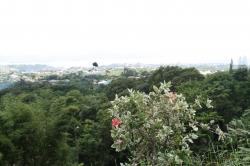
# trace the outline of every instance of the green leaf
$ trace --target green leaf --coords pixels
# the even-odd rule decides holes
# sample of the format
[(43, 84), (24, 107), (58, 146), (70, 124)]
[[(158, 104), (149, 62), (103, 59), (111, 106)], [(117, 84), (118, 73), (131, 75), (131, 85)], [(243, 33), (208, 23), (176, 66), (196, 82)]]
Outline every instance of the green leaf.
[(156, 93), (160, 92), (159, 91), (159, 89), (155, 86), (153, 84), (153, 88)]
[(196, 134), (192, 133), (191, 135), (192, 139), (197, 139), (198, 137)]
[(250, 161), (250, 157), (244, 157), (243, 160), (246, 161)]

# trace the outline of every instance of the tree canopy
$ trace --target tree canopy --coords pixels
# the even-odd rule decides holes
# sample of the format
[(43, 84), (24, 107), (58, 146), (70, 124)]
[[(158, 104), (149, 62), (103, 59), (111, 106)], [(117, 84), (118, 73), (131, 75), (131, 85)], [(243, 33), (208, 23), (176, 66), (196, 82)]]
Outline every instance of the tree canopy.
[[(143, 138), (149, 140), (151, 136), (159, 135), (152, 140), (145, 154), (152, 163), (153, 149), (160, 149), (161, 154), (154, 155), (166, 159), (165, 153), (177, 155), (179, 159), (192, 165), (205, 165), (209, 163), (228, 164), (242, 161), (250, 163), (246, 155), (249, 148), (246, 137), (249, 130), (247, 126), (250, 104), (250, 79), (248, 69), (244, 68), (233, 69), (231, 74), (230, 71), (218, 72), (204, 76), (195, 68), (183, 68), (176, 66), (165, 66), (150, 72), (143, 70), (136, 70), (134, 77), (126, 78), (131, 74), (128, 69), (120, 76), (110, 76), (111, 83), (102, 87), (93, 83), (92, 79), (101, 80), (107, 78), (105, 74), (101, 75), (96, 72), (86, 75), (81, 72), (71, 73), (63, 75), (52, 75), (44, 78), (44, 82), (38, 83), (30, 83), (21, 80), (9, 88), (0, 90), (0, 165), (25, 165), (30, 166), (35, 165), (39, 166), (74, 165), (83, 164), (87, 166), (116, 166), (122, 163), (128, 163), (134, 154), (134, 150), (146, 145), (136, 129), (143, 129), (143, 133), (151, 133)], [(195, 126), (200, 129), (195, 133), (199, 138), (191, 140), (195, 143), (188, 143), (191, 158), (186, 158), (182, 155), (180, 142), (187, 137), (176, 133), (169, 136), (168, 143), (155, 148), (153, 142), (157, 143), (169, 126), (175, 131), (184, 124), (186, 128), (185, 134), (194, 132)], [(219, 126), (229, 137), (223, 145), (217, 140), (219, 136), (200, 127), (208, 123), (212, 129)], [(129, 131), (129, 138), (133, 143), (126, 141), (126, 133), (122, 133), (124, 137), (113, 136), (111, 132), (117, 125), (123, 129), (117, 133)], [(194, 109), (196, 122), (190, 126), (188, 122), (189, 118), (187, 112), (184, 111), (184, 105), (189, 111)], [(171, 86), (158, 90), (164, 81), (172, 82)], [(117, 152), (110, 145), (114, 144), (113, 139), (115, 137), (115, 146), (126, 150)], [(119, 107), (119, 111), (111, 117), (110, 110)], [(156, 124), (150, 122), (158, 120), (165, 122), (165, 130), (162, 123)], [(127, 111), (131, 112), (131, 121), (122, 116), (130, 116)], [(50, 79), (56, 79), (61, 81), (55, 83), (49, 82)], [(206, 107), (206, 101), (211, 102), (211, 108)], [(167, 122), (174, 117), (178, 121)], [(113, 121), (116, 126), (112, 126), (112, 118), (117, 118)], [(220, 150), (211, 152), (211, 148)], [(159, 113), (152, 116), (153, 111)], [(243, 140), (238, 144), (237, 139)], [(144, 157), (140, 162), (145, 162)], [(121, 99), (117, 100), (116, 95)]]

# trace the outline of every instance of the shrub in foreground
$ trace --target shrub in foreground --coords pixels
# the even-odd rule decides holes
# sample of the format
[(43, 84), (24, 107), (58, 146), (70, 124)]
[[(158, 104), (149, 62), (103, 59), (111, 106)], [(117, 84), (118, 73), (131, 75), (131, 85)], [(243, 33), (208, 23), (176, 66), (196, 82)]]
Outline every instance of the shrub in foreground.
[[(124, 164), (134, 166), (139, 164), (144, 165), (167, 165), (187, 163), (191, 156), (192, 152), (189, 145), (194, 142), (192, 141), (198, 138), (197, 131), (201, 128), (211, 130), (219, 135), (218, 139), (223, 139), (224, 134), (219, 127), (214, 130), (210, 129), (210, 124), (214, 124), (212, 120), (207, 124), (196, 122), (195, 115), (196, 110), (200, 108), (202, 102), (199, 97), (195, 100), (194, 104), (189, 105), (181, 94), (174, 94), (169, 88), (171, 84), (163, 82), (159, 88), (153, 87), (154, 91), (148, 94), (132, 91), (134, 90), (129, 90), (129, 96), (123, 96), (119, 98), (116, 95), (116, 99), (112, 103), (112, 107), (110, 111), (113, 117), (111, 135), (114, 140), (112, 147), (119, 151), (127, 149), (131, 152), (132, 156), (128, 156), (131, 162), (130, 164)], [(211, 100), (206, 99), (205, 103), (207, 107), (211, 107)]]

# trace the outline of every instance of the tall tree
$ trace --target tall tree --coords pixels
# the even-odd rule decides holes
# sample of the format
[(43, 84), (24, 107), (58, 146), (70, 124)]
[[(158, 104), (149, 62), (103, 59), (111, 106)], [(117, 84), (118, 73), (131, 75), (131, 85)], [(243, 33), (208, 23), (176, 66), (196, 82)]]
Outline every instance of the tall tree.
[(98, 63), (97, 62), (93, 62), (92, 65), (93, 65), (93, 69), (96, 69), (98, 67)]
[(231, 59), (230, 67), (229, 72), (231, 75), (233, 72), (233, 60)]

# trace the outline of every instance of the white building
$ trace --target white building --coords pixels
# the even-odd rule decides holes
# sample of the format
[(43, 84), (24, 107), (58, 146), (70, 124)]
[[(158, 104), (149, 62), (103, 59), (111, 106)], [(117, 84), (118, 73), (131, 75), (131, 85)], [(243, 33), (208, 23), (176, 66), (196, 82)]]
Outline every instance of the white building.
[(113, 80), (106, 80), (108, 81), (103, 80), (99, 82), (98, 81), (98, 85), (104, 84), (102, 85), (107, 85)]
[(0, 66), (0, 73), (2, 74), (6, 74), (10, 72), (8, 71), (10, 71), (8, 66)]

